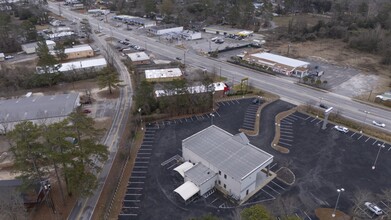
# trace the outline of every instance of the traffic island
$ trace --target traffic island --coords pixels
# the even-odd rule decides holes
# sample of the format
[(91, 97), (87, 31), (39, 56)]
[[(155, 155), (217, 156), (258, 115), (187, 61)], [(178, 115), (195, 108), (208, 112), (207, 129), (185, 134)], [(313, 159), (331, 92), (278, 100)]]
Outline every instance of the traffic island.
[[(280, 152), (285, 154), (289, 153), (289, 149), (278, 145), (281, 133), (280, 132), (280, 128), (279, 126), (275, 126), (275, 136), (271, 144), (271, 147), (276, 150)], [(276, 124), (280, 124), (283, 119), (293, 113), (297, 111), (297, 109), (295, 108), (293, 108), (289, 110), (284, 112), (279, 113), (275, 118), (275, 120)]]

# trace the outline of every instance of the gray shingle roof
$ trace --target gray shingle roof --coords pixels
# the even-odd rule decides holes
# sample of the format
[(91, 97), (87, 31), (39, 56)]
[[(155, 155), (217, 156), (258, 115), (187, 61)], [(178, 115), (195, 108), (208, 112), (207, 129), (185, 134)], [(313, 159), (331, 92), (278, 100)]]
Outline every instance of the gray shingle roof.
[(213, 125), (187, 138), (182, 141), (182, 146), (188, 149), (198, 155), (209, 163), (217, 168), (224, 173), (225, 173), (237, 180), (240, 180), (260, 167), (266, 165), (267, 162), (271, 162), (273, 158), (272, 155), (250, 144), (251, 143), (246, 144), (242, 137), (236, 137), (222, 129)]
[(15, 122), (27, 120), (32, 120), (46, 118), (64, 117), (70, 114), (74, 109), (79, 96), (79, 93), (71, 93), (67, 94), (61, 94), (46, 96), (37, 95), (33, 95), (29, 97), (23, 97), (16, 99), (0, 100), (0, 120), (4, 122)]

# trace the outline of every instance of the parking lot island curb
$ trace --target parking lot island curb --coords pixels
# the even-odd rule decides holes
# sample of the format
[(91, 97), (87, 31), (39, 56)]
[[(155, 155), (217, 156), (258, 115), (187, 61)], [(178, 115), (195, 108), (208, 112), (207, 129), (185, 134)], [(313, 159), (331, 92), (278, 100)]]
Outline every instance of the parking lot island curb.
[(289, 149), (278, 145), (280, 137), (280, 126), (278, 126), (281, 122), (281, 120), (293, 113), (297, 111), (297, 109), (296, 107), (287, 111), (277, 114), (275, 118), (275, 136), (271, 144), (271, 147), (276, 150), (280, 152), (285, 154), (289, 153)]

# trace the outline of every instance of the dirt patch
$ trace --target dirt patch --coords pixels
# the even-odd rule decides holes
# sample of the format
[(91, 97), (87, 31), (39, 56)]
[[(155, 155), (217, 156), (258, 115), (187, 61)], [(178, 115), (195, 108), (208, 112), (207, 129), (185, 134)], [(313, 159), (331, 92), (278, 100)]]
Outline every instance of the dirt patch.
[(338, 210), (335, 211), (335, 217), (332, 217), (332, 214), (334, 210), (329, 208), (319, 208), (315, 210), (315, 212), (316, 216), (321, 220), (350, 220), (353, 218), (343, 212)]
[(294, 173), (288, 168), (286, 167), (282, 167), (275, 173), (277, 174), (277, 178), (281, 181), (288, 185), (293, 185), (295, 181), (295, 177)]
[(120, 93), (121, 92), (117, 89), (113, 89), (111, 95), (108, 90), (109, 89), (107, 89), (97, 92), (97, 94), (98, 98), (103, 99), (117, 99), (119, 97)]

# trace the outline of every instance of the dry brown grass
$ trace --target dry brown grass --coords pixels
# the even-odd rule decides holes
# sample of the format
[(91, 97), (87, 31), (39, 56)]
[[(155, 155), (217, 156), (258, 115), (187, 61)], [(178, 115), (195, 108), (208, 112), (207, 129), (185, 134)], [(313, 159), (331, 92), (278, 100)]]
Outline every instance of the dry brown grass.
[(336, 210), (335, 215), (335, 217), (332, 217), (332, 214), (334, 210), (329, 208), (319, 208), (315, 210), (315, 212), (316, 216), (321, 220), (350, 220), (353, 218), (343, 212), (338, 210)]

